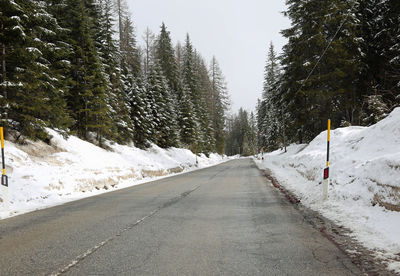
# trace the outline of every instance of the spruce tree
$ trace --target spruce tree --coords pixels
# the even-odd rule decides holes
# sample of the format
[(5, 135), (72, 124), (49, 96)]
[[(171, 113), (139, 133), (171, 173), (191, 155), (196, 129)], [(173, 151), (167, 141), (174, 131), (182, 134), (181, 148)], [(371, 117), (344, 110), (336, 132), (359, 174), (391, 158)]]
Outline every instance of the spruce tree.
[(177, 126), (175, 114), (172, 104), (172, 96), (166, 80), (162, 74), (162, 70), (158, 63), (155, 63), (150, 69), (148, 77), (148, 94), (151, 95), (152, 110), (153, 118), (157, 124), (155, 130), (155, 142), (160, 146), (166, 148), (166, 147), (177, 146), (178, 137), (177, 136)]
[(162, 23), (160, 34), (157, 39), (155, 47), (155, 56), (159, 63), (161, 67), (163, 74), (168, 82), (169, 87), (174, 94), (176, 95), (181, 88), (180, 86), (178, 66), (176, 60), (174, 51), (171, 40), (169, 30), (168, 32), (164, 23)]
[(106, 81), (103, 73), (102, 66), (95, 44), (92, 31), (97, 18), (90, 17), (88, 12), (94, 12), (94, 3), (89, 0), (65, 0), (66, 8), (64, 12), (62, 21), (63, 27), (69, 29), (68, 43), (71, 45), (72, 49), (69, 59), (71, 61), (70, 72), (71, 79), (70, 88), (66, 97), (67, 101), (68, 107), (75, 122), (71, 129), (80, 137), (84, 139), (89, 139), (89, 132), (93, 132), (97, 141), (101, 143), (103, 136), (110, 136), (110, 130), (109, 107), (107, 106), (106, 87)]
[(400, 104), (400, 43), (398, 37), (400, 21), (399, 13), (400, 5), (398, 1), (394, 1), (386, 0), (382, 1), (372, 0), (366, 0), (359, 3), (357, 11), (357, 17), (360, 22), (363, 43), (361, 44), (363, 64), (360, 89), (366, 91), (363, 106), (367, 108), (363, 113), (362, 123), (371, 123), (369, 113), (373, 110), (369, 107), (372, 101), (380, 102), (387, 107), (389, 111)]
[(16, 1), (1, 1), (0, 4), (1, 9), (0, 16), (0, 24), (1, 30), (0, 34), (1, 48), (1, 72), (2, 76), (1, 81), (1, 90), (0, 102), (1, 110), (0, 114), (1, 118), (1, 124), (7, 131), (9, 126), (15, 125), (18, 123), (14, 121), (9, 122), (10, 105), (12, 104), (14, 96), (20, 89), (23, 85), (18, 79), (19, 72), (24, 70), (19, 63), (19, 59), (14, 57), (25, 55), (27, 54), (24, 45), (27, 35), (25, 32), (25, 21), (28, 16), (23, 8)]
[(142, 73), (141, 68), (141, 59), (139, 49), (137, 45), (136, 36), (134, 31), (134, 27), (130, 16), (126, 16), (122, 22), (122, 26), (121, 31), (122, 31), (120, 44), (121, 58), (121, 66), (125, 71), (124, 75), (130, 75), (130, 78), (140, 78)]
[(229, 100), (227, 90), (226, 82), (218, 63), (217, 59), (213, 57), (210, 64), (210, 70), (209, 70), (211, 85), (211, 96), (210, 94), (211, 106), (210, 111), (212, 118), (212, 127), (213, 125), (215, 143), (216, 151), (221, 154), (224, 152), (226, 138), (224, 128), (225, 130), (225, 125), (226, 113), (229, 107)]
[(249, 116), (248, 112), (240, 108), (237, 114), (234, 115), (230, 118), (228, 118), (227, 131), (228, 131), (227, 135), (226, 152), (229, 155), (233, 155), (240, 154), (246, 156), (252, 155), (256, 153), (256, 143), (255, 139), (256, 135), (255, 119), (253, 114)]
[(197, 116), (199, 124), (199, 128), (198, 151), (200, 151), (208, 154), (209, 153), (215, 151), (215, 145), (214, 130), (212, 124), (212, 120), (211, 109), (212, 111), (211, 100), (212, 88), (207, 67), (204, 60), (199, 53), (196, 53), (195, 58), (195, 69), (197, 84), (197, 91), (196, 95), (198, 99), (198, 111)]
[(128, 92), (128, 98), (131, 122), (134, 130), (133, 137), (134, 142), (136, 147), (145, 148), (151, 145), (147, 144), (151, 139), (152, 131), (151, 110), (146, 97), (147, 94), (144, 82), (139, 78), (133, 79), (131, 78), (129, 83), (126, 84), (126, 89)]
[(45, 139), (48, 137), (43, 127), (49, 127), (66, 129), (70, 123), (63, 98), (64, 89), (61, 77), (53, 65), (59, 61), (56, 34), (60, 28), (55, 18), (47, 12), (45, 2), (27, 1), (3, 1), (4, 9), (2, 13), (2, 35), (4, 39), (2, 45), (2, 71), (3, 103), (5, 112), (1, 116), (8, 121), (8, 126), (25, 136), (35, 139)]
[(297, 136), (300, 142), (309, 140), (326, 128), (326, 120), (330, 117), (335, 125), (339, 125), (341, 121), (346, 120), (352, 122), (356, 121), (359, 115), (354, 111), (359, 110), (360, 102), (360, 92), (354, 84), (357, 83), (360, 55), (356, 19), (353, 13), (354, 1), (343, 2), (339, 0), (322, 2), (314, 0), (310, 1), (287, 1), (289, 7), (286, 14), (292, 21), (292, 27), (281, 32), (290, 41), (284, 48), (282, 63), (285, 72), (280, 90), (282, 100), (280, 107), (281, 111), (290, 113), (291, 130), (298, 130), (291, 133), (291, 137)]
[(259, 149), (263, 148), (266, 144), (266, 140), (262, 130), (263, 128), (263, 124), (266, 113), (265, 105), (265, 101), (263, 101), (259, 99), (257, 99), (256, 112), (257, 110), (257, 131), (258, 129), (257, 136), (257, 145)]
[(187, 147), (194, 145), (196, 141), (197, 127), (197, 123), (196, 121), (194, 108), (190, 96), (190, 92), (189, 88), (183, 85), (183, 88), (180, 92), (179, 99), (179, 105), (178, 124), (180, 132), (180, 138), (182, 143)]
[(264, 81), (262, 97), (262, 104), (259, 116), (260, 120), (259, 130), (263, 142), (262, 146), (267, 150), (272, 150), (276, 149), (278, 145), (279, 135), (279, 115), (278, 108), (274, 101), (274, 97), (277, 93), (277, 82), (279, 78), (279, 66), (276, 54), (272, 42), (271, 42), (269, 47), (268, 54), (268, 58), (265, 66)]
[[(195, 53), (191, 42), (188, 33), (187, 35), (183, 53), (182, 70), (182, 80), (184, 87), (185, 91), (182, 91), (182, 93), (191, 102), (190, 113), (191, 113), (189, 117), (186, 113), (184, 116), (194, 121), (191, 124), (193, 128), (194, 135), (193, 139), (190, 137), (181, 137), (183, 143), (191, 140), (191, 148), (196, 148), (196, 152), (198, 150), (201, 137), (200, 138), (200, 133), (199, 116), (201, 113), (200, 103), (200, 99), (198, 91), (198, 82), (196, 78), (195, 63)], [(189, 112), (186, 107), (185, 110), (181, 110), (182, 114)], [(182, 117), (181, 120), (185, 120)], [(187, 99), (182, 100), (187, 101)]]
[(112, 0), (105, 0), (100, 4), (98, 6), (98, 18), (99, 25), (95, 28), (93, 32), (98, 34), (96, 39), (98, 52), (102, 65), (105, 82), (106, 83), (105, 92), (108, 106), (110, 107), (108, 115), (111, 120), (109, 138), (120, 143), (126, 143), (132, 140), (133, 130), (130, 120), (127, 94), (124, 88), (122, 80), (120, 62), (121, 55), (119, 51), (118, 44), (114, 39), (114, 21), (112, 13)]

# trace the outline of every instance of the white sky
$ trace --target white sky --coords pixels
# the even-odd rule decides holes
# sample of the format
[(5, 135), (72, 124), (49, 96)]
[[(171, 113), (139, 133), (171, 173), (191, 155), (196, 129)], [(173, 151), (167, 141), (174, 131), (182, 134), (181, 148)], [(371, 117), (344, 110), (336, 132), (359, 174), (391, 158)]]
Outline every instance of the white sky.
[(284, 0), (126, 0), (132, 13), (138, 40), (142, 44), (142, 36), (147, 26), (157, 35), (163, 21), (170, 32), (174, 45), (179, 40), (182, 44), (185, 40), (186, 32), (190, 35), (193, 45), (209, 63), (214, 54), (217, 58), (227, 82), (232, 101), (232, 111), (236, 112), (241, 106), (249, 111), (254, 110), (257, 99), (261, 96), (264, 68), (269, 44), (271, 40), (279, 53), (286, 40), (279, 34), (280, 30), (289, 27), (289, 20), (280, 13), (286, 9)]

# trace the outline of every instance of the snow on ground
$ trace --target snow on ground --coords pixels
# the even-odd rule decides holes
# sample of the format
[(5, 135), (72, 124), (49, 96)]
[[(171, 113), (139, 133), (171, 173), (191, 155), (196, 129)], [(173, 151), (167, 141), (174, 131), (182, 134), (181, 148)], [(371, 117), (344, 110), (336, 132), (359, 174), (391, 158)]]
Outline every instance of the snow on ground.
[(9, 178), (8, 198), (10, 203), (8, 208), (5, 199), (7, 195), (3, 186), (0, 190), (0, 219), (90, 196), (147, 182), (176, 173), (185, 172), (214, 165), (229, 160), (226, 156), (211, 154), (208, 158), (203, 154), (197, 157), (198, 162), (196, 166), (196, 156), (190, 150), (177, 148), (163, 149), (154, 145), (145, 151), (131, 146), (113, 144), (108, 144), (111, 150), (106, 150), (73, 136), (65, 139), (55, 131), (48, 129), (49, 134), (53, 137), (49, 145), (42, 142), (35, 142), (27, 141), (27, 145), (18, 145), (5, 140), (6, 173)]
[(368, 248), (373, 249), (382, 262), (387, 262), (389, 268), (400, 273), (400, 147), (400, 108), (397, 108), (385, 119), (370, 127), (353, 127), (339, 128), (331, 131), (330, 164), (330, 183), (327, 202), (322, 200), (322, 186), (323, 170), (326, 165), (326, 149), (327, 131), (323, 132), (307, 145), (292, 145), (287, 148), (287, 152), (280, 150), (270, 153), (264, 154), (264, 161), (257, 158), (256, 162), (261, 169), (269, 168), (280, 184), (296, 194), (303, 204), (318, 211), (326, 217), (352, 230), (355, 237)]

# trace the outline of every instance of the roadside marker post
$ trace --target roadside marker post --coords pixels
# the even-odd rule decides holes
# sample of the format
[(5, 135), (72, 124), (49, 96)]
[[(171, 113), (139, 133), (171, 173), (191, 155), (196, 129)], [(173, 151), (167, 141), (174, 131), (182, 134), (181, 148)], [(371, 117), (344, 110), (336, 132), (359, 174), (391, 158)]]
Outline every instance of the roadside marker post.
[(324, 170), (323, 177), (322, 190), (322, 194), (323, 200), (327, 200), (328, 196), (329, 178), (329, 160), (330, 142), (330, 132), (331, 122), (329, 118), (328, 120), (327, 139), (327, 158), (326, 167)]
[(4, 131), (3, 127), (0, 127), (0, 132), (1, 146), (1, 150), (2, 168), (2, 172), (1, 181), (2, 189), (3, 201), (5, 205), (5, 208), (8, 212), (9, 208), (8, 189), (8, 178), (6, 174), (5, 166), (5, 162), (4, 143)]

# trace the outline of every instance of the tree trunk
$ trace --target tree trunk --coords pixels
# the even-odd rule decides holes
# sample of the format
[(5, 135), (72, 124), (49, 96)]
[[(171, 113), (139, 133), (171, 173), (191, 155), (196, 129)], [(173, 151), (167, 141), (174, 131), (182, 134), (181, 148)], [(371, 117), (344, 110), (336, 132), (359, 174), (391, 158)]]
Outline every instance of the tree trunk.
[(123, 33), (122, 28), (122, 15), (121, 0), (117, 0), (118, 15), (119, 25), (119, 38), (120, 44), (119, 42), (120, 50), (122, 50), (122, 49), (121, 45), (123, 41), (122, 34)]

